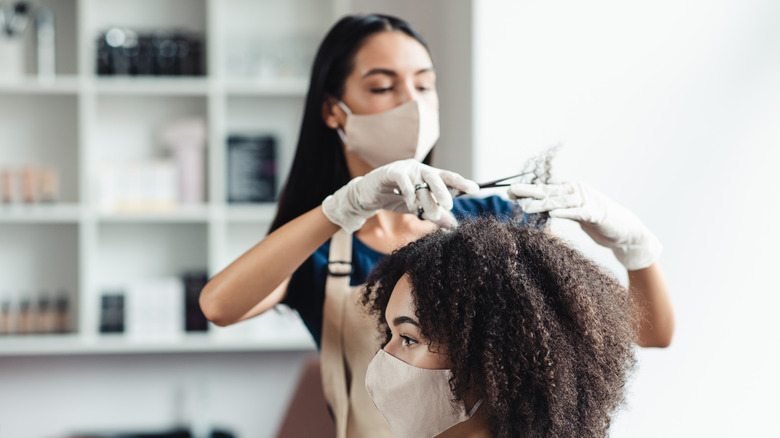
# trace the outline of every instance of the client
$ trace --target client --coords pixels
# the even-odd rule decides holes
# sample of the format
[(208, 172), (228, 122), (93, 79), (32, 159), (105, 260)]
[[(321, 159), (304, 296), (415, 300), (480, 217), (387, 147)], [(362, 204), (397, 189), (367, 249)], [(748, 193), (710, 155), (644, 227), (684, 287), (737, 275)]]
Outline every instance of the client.
[(638, 317), (631, 295), (618, 281), (555, 236), (517, 224), (499, 222), (491, 218), (461, 224), (455, 230), (439, 230), (402, 248), (385, 258), (371, 273), (362, 301), (379, 320), (385, 343), (367, 369), (366, 386), (377, 407), (398, 437), (602, 437), (607, 435), (612, 413), (623, 403), (626, 379), (635, 362), (633, 350)]

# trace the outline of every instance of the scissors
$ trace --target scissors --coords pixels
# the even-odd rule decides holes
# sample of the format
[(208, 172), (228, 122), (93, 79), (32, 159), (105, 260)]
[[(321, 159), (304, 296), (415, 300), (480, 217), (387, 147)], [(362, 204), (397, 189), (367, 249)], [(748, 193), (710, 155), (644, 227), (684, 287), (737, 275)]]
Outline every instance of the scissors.
[[(505, 182), (510, 180), (534, 173), (533, 171), (527, 171), (521, 173), (478, 184), (480, 190), (501, 187), (507, 187), (513, 184), (511, 182)], [(465, 192), (458, 190), (453, 194), (453, 197), (458, 197), (466, 194)]]
[[(533, 171), (527, 171), (521, 173), (478, 184), (479, 190), (485, 189), (510, 186), (513, 183), (505, 181), (510, 180), (534, 173)], [(467, 193), (448, 186), (448, 188), (453, 197), (459, 197)], [(428, 187), (427, 183), (423, 182), (415, 186), (415, 191), (421, 189), (427, 189)], [(397, 195), (402, 195), (401, 191), (394, 187), (393, 192)]]

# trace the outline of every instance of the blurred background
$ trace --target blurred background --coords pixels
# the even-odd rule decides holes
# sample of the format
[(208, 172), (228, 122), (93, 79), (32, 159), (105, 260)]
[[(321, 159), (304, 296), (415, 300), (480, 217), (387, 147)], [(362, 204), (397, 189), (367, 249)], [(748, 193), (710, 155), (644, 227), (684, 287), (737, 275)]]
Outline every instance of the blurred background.
[[(771, 436), (777, 403), (780, 330), (774, 322), (780, 301), (774, 270), (780, 239), (777, 170), (780, 157), (780, 3), (769, 0), (619, 2), (432, 0), (0, 0), (0, 438), (39, 438), (142, 431), (190, 430), (194, 436), (277, 437), (306, 362), (317, 355), (312, 341), (295, 314), (283, 308), (229, 328), (212, 327), (200, 315), (196, 298), (204, 282), (264, 236), (294, 151), (312, 57), (323, 34), (342, 14), (385, 11), (410, 21), (428, 41), (437, 70), (442, 130), (435, 164), (482, 181), (513, 174), (530, 157), (555, 143), (563, 145), (552, 167), (558, 179), (585, 181), (638, 214), (664, 243), (663, 264), (677, 314), (677, 331), (671, 348), (638, 350), (640, 364), (630, 384), (627, 405), (613, 422), (612, 437)], [(552, 228), (574, 245), (625, 279), (611, 253), (593, 244), (575, 225), (557, 220)]]

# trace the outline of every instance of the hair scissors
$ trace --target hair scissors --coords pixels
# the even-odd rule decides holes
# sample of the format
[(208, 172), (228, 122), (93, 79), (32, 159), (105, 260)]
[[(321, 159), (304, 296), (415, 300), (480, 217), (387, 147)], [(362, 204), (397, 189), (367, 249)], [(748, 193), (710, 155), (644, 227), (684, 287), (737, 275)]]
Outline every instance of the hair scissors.
[[(478, 184), (480, 190), (501, 187), (507, 187), (513, 184), (512, 183), (507, 181), (527, 175), (535, 173), (532, 171), (527, 171), (521, 173)], [(458, 190), (453, 193), (453, 197), (458, 197), (466, 194), (465, 192)]]
[[(533, 174), (533, 171), (527, 171), (521, 173), (506, 177), (478, 184), (479, 190), (500, 187), (508, 187), (513, 183), (508, 181), (526, 175)], [(448, 187), (449, 191), (453, 198), (461, 196), (467, 193), (452, 187)], [(426, 181), (418, 184), (414, 186), (415, 191), (423, 189), (430, 190)], [(418, 207), (418, 219), (423, 220), (424, 209), (422, 207)], [(401, 191), (397, 188), (393, 188), (394, 195), (402, 195)]]
[[(533, 171), (527, 171), (521, 173), (478, 184), (479, 190), (501, 187), (509, 187), (513, 182), (505, 182), (510, 180), (534, 173)], [(449, 186), (448, 188), (453, 197), (458, 197), (466, 194), (467, 193)], [(415, 186), (415, 191), (422, 189), (428, 189), (428, 184), (424, 182)], [(394, 187), (393, 192), (397, 195), (402, 195), (401, 191)]]

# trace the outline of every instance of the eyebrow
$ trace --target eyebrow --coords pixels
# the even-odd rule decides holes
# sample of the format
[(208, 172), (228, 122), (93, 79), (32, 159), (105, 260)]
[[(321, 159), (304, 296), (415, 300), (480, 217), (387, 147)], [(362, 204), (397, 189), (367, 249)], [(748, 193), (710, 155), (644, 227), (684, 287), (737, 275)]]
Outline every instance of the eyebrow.
[(419, 323), (415, 320), (410, 317), (406, 316), (399, 316), (401, 317), (396, 317), (392, 322), (394, 326), (396, 326), (407, 323), (415, 326), (419, 328)]
[[(375, 68), (370, 70), (362, 76), (365, 78), (369, 76), (379, 74), (396, 77), (399, 75), (394, 70), (382, 68)], [(434, 71), (433, 67), (426, 67), (415, 72), (415, 76), (421, 74)]]

